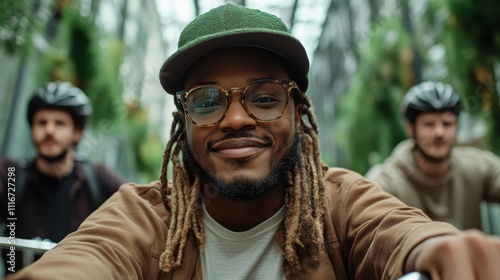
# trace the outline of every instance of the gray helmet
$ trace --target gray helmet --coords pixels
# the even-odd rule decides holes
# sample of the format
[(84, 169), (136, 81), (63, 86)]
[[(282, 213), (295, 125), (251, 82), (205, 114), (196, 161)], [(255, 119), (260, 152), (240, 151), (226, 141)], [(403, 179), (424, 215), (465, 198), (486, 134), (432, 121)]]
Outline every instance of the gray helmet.
[(27, 115), (30, 126), (32, 125), (33, 117), (35, 113), (38, 109), (45, 108), (61, 109), (69, 112), (73, 118), (76, 127), (84, 128), (88, 117), (92, 111), (90, 101), (84, 92), (69, 82), (57, 81), (55, 82), (50, 82), (44, 86), (36, 90), (29, 102), (28, 106)]
[(458, 116), (462, 108), (459, 95), (454, 90), (451, 85), (433, 81), (427, 81), (418, 84), (409, 89), (401, 105), (401, 111), (409, 123), (414, 123), (419, 114), (425, 112), (441, 112), (448, 111), (453, 113)]

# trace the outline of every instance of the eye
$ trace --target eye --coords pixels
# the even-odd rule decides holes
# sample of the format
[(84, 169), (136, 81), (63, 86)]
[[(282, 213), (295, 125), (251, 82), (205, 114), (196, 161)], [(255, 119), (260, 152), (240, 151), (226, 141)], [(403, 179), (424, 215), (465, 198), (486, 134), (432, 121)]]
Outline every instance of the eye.
[(47, 120), (43, 119), (39, 119), (39, 120), (34, 121), (34, 124), (39, 126), (43, 126), (47, 124)]
[(63, 120), (56, 120), (55, 122), (56, 126), (66, 126), (67, 124), (67, 122)]
[(449, 121), (447, 121), (443, 123), (443, 126), (446, 127), (451, 127), (456, 123)]
[(215, 111), (222, 110), (225, 108), (225, 96), (221, 95), (219, 91), (215, 89), (208, 88), (204, 88), (197, 91), (190, 95), (187, 103), (191, 114), (207, 114), (211, 113)]
[(425, 127), (431, 128), (435, 126), (435, 122), (431, 121), (425, 121), (421, 124)]
[(285, 101), (286, 95), (283, 88), (279, 85), (275, 83), (263, 82), (265, 83), (257, 83), (253, 85), (249, 88), (245, 98), (247, 103), (253, 106), (258, 107), (263, 109), (272, 108), (279, 106)]
[(268, 103), (279, 102), (279, 96), (275, 94), (265, 93), (261, 94), (257, 94), (252, 96), (252, 98), (251, 102), (254, 103)]
[(206, 98), (204, 99), (200, 99), (195, 101), (197, 102), (194, 102), (193, 107), (198, 110), (207, 109), (211, 109), (216, 108), (223, 105), (217, 100), (219, 99), (211, 98)]
[(285, 101), (285, 93), (278, 91), (262, 91), (258, 92), (255, 92), (249, 95), (247, 99), (248, 104), (256, 108), (265, 109), (270, 109), (282, 106)]

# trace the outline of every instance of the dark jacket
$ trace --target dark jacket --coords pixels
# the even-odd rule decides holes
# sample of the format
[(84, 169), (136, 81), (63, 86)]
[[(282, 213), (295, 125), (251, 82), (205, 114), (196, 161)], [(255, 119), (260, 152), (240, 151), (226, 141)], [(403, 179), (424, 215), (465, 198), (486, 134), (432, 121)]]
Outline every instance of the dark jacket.
[[(75, 161), (72, 178), (66, 182), (66, 191), (62, 197), (54, 198), (58, 188), (62, 188), (65, 178), (51, 178), (39, 172), (36, 168), (33, 159), (23, 171), (20, 162), (7, 159), (0, 159), (0, 218), (2, 224), (6, 222), (7, 217), (15, 217), (15, 238), (31, 239), (36, 238), (46, 239), (52, 236), (61, 236), (56, 238), (49, 238), (54, 242), (58, 242), (66, 235), (76, 230), (84, 220), (106, 199), (110, 197), (125, 181), (124, 179), (101, 164), (91, 164), (96, 184), (99, 190), (102, 201), (96, 201), (89, 188), (89, 179), (85, 177), (81, 161)], [(21, 193), (20, 188), (15, 181), (19, 181), (20, 172), (25, 172), (26, 176), (25, 184)], [(10, 234), (2, 229), (1, 235), (6, 236)], [(15, 198), (14, 202), (8, 203), (8, 197)], [(19, 253), (17, 265), (21, 265), (21, 257)], [(13, 173), (9, 174), (12, 167), (16, 168)], [(56, 218), (64, 222), (55, 222)], [(59, 207), (53, 205), (57, 203)], [(13, 209), (13, 213), (8, 212)]]

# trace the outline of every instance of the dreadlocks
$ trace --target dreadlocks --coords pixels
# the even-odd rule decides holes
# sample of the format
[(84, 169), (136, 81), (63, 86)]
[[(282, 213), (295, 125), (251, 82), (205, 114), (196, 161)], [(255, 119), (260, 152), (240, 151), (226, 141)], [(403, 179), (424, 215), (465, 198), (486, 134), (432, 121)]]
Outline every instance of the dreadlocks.
[[(310, 98), (302, 94), (302, 113), (308, 117), (308, 122), (301, 118), (301, 125), (297, 131), (300, 142), (300, 159), (293, 171), (287, 174), (287, 185), (285, 199), (286, 214), (284, 232), (285, 241), (284, 248), (284, 258), (299, 270), (303, 269), (299, 259), (299, 249), (305, 250), (306, 254), (317, 264), (324, 253), (323, 244), (324, 206), (324, 189), (322, 179), (323, 175), (327, 168), (320, 160), (320, 155), (317, 135), (318, 131), (315, 117), (312, 111)], [(170, 222), (166, 242), (167, 246), (160, 258), (160, 268), (168, 272), (181, 264), (183, 252), (189, 230), (193, 231), (197, 239), (200, 250), (204, 250), (205, 240), (205, 234), (200, 211), (200, 193), (201, 183), (198, 175), (191, 186), (188, 174), (179, 158), (180, 151), (186, 147), (185, 138), (185, 128), (182, 119), (182, 111), (174, 112), (174, 119), (171, 131), (171, 138), (166, 147), (160, 176), (161, 188), (164, 205), (171, 213)], [(172, 183), (169, 187), (167, 176), (167, 166), (169, 161), (173, 164)]]

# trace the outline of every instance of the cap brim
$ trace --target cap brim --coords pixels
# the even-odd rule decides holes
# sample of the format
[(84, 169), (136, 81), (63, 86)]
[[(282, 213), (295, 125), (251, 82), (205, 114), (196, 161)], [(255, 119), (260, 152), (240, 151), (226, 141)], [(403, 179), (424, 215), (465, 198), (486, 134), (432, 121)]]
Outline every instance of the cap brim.
[(301, 86), (302, 83), (307, 88), (307, 76), (309, 69), (309, 62), (306, 51), (303, 46), (299, 41), (288, 34), (284, 34), (267, 32), (239, 32), (230, 34), (218, 36), (211, 39), (204, 40), (200, 38), (201, 41), (179, 49), (165, 61), (160, 71), (160, 82), (165, 91), (170, 94), (174, 94), (178, 91), (183, 89), (181, 83), (181, 79), (188, 69), (197, 61), (204, 56), (215, 51), (227, 48), (236, 47), (253, 47), (268, 50), (278, 54), (288, 61), (293, 69), (290, 69), (295, 77), (296, 82), (301, 90), (305, 90)]

